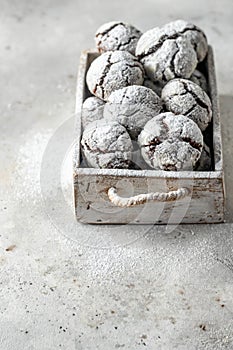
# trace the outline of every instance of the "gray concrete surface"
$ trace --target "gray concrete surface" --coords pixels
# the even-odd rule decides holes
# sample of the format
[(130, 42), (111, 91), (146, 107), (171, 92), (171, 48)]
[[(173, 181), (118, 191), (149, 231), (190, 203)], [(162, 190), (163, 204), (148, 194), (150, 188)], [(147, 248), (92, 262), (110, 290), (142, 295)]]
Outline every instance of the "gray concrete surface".
[[(1, 88), (0, 101), (1, 119), (0, 138), (1, 142), (0, 155), (1, 161), (0, 230), (0, 350), (52, 350), (56, 349), (77, 350), (113, 349), (188, 350), (202, 350), (233, 349), (233, 259), (232, 255), (233, 241), (232, 133), (233, 129), (232, 107), (233, 103), (233, 87), (232, 83), (233, 63), (233, 4), (231, 0), (186, 1), (156, 0), (133, 1), (121, 0), (113, 2), (104, 0), (66, 1), (57, 0), (17, 1), (0, 0), (0, 60)], [(72, 114), (74, 110), (76, 75), (80, 50), (93, 46), (93, 33), (101, 23), (114, 19), (127, 20), (144, 30), (177, 18), (187, 18), (204, 28), (215, 51), (222, 117), (227, 200), (227, 222), (219, 225), (207, 225), (170, 227), (84, 226), (73, 221), (70, 159), (68, 151), (72, 137)]]

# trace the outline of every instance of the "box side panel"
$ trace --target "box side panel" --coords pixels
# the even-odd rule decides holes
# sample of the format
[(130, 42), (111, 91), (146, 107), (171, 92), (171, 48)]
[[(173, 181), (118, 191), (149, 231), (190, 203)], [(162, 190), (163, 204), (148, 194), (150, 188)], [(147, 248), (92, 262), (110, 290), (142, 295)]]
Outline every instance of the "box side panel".
[(217, 87), (215, 67), (213, 52), (213, 48), (209, 46), (208, 54), (207, 59), (208, 83), (210, 96), (212, 104), (213, 118), (213, 147), (214, 155), (215, 171), (219, 171), (218, 170), (222, 171), (223, 167), (222, 160), (222, 146), (221, 131), (220, 116), (219, 101)]
[[(76, 201), (76, 215), (78, 220), (87, 223), (139, 224), (165, 224), (194, 223), (210, 223), (223, 221), (223, 199), (222, 182), (221, 178), (199, 179), (185, 178), (187, 179), (142, 178), (132, 177), (128, 178), (124, 177), (112, 177), (79, 175), (76, 179), (75, 183)], [(128, 208), (120, 208), (113, 205), (109, 200), (107, 195), (108, 189), (114, 186), (122, 197), (127, 197), (144, 193), (174, 190), (180, 187), (186, 187), (190, 189), (191, 193), (187, 198), (173, 202), (165, 203), (152, 202), (137, 206)]]
[(92, 96), (88, 90), (86, 83), (86, 73), (90, 65), (93, 61), (99, 54), (99, 53), (94, 50), (82, 51), (80, 58), (78, 74), (77, 80), (76, 93), (75, 116), (75, 142), (73, 160), (73, 166), (74, 174), (76, 174), (81, 165), (81, 157), (80, 144), (82, 133), (82, 113), (83, 103), (86, 98)]
[(80, 150), (81, 132), (82, 134), (81, 125), (81, 121), (82, 107), (83, 101), (85, 98), (85, 79), (86, 71), (88, 63), (88, 52), (84, 51), (81, 54), (80, 58), (78, 74), (77, 80), (76, 95), (75, 116), (75, 128), (74, 137), (75, 141), (73, 157), (73, 172), (76, 173), (80, 165)]

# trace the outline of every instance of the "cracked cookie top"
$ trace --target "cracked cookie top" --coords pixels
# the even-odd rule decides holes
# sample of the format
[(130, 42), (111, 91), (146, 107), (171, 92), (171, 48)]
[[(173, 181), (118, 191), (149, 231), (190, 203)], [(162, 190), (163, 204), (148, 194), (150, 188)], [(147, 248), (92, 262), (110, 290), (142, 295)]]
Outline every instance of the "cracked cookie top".
[(136, 50), (136, 54), (142, 63), (147, 75), (154, 81), (160, 81), (165, 82), (177, 77), (189, 78), (197, 66), (197, 63), (202, 61), (205, 57), (208, 50), (207, 38), (200, 28), (192, 24), (182, 20), (178, 20), (167, 24), (160, 28), (157, 27), (146, 32), (142, 35), (137, 44)]
[(179, 171), (182, 170), (193, 170), (201, 155), (203, 144), (203, 137), (201, 132), (197, 125), (190, 119), (182, 115), (175, 115), (169, 112), (165, 112), (158, 115), (148, 121), (138, 138), (142, 156), (149, 166), (155, 169)]
[(130, 24), (118, 21), (114, 21), (112, 22), (106, 23), (99, 27), (96, 33), (95, 38), (96, 46), (99, 52), (102, 53), (108, 51), (113, 51), (118, 50), (127, 51), (135, 55), (135, 51), (137, 43), (142, 34), (139, 30)]
[(206, 129), (210, 122), (212, 117), (212, 107), (210, 99), (204, 90), (198, 85), (189, 80), (183, 79), (175, 79), (168, 82), (163, 89), (161, 94), (162, 100), (167, 110), (176, 114), (181, 114), (186, 116), (194, 121), (200, 128), (203, 132)]
[(104, 53), (95, 59), (90, 66), (87, 73), (86, 77), (86, 81), (89, 89), (91, 93), (102, 99), (106, 101), (112, 92), (121, 88), (132, 85), (142, 85), (144, 77), (144, 70), (142, 66), (138, 60), (133, 55), (126, 51), (109, 51)]
[(81, 142), (82, 150), (84, 157), (90, 167), (97, 168), (127, 168), (131, 165), (131, 161), (133, 148), (132, 142), (128, 133), (124, 127), (118, 123), (113, 121), (107, 123), (103, 118), (102, 120), (94, 121), (87, 126), (83, 133)]
[(133, 86), (126, 87), (115, 91), (109, 96), (108, 101), (105, 105), (104, 112), (104, 118), (108, 120), (115, 120), (126, 128), (133, 140), (135, 140), (142, 129), (147, 122), (149, 120), (161, 112), (162, 108), (162, 103), (160, 97), (154, 92), (150, 89), (146, 87), (142, 86), (133, 85)]

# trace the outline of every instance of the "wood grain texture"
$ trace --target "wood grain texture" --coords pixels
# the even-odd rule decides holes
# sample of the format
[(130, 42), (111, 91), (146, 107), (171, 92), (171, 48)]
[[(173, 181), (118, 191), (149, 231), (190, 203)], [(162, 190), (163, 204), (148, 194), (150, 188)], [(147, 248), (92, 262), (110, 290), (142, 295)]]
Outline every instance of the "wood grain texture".
[[(222, 148), (219, 109), (213, 54), (212, 48), (209, 47), (208, 56), (206, 60), (206, 65), (210, 95), (213, 107), (213, 141), (214, 171), (201, 172), (197, 171), (168, 172), (159, 170), (98, 169), (84, 167), (81, 161), (80, 141), (82, 132), (81, 121), (82, 103), (89, 95), (85, 82), (86, 71), (93, 60), (99, 54), (95, 51), (84, 51), (81, 56), (79, 69), (76, 100), (76, 114), (75, 137), (76, 142), (73, 159), (74, 181), (75, 212), (78, 220), (84, 223), (103, 224), (168, 224), (191, 223), (215, 223), (224, 221), (224, 184), (222, 164)], [(108, 199), (107, 192), (110, 187), (115, 187), (120, 196), (127, 197), (143, 193), (176, 190), (181, 187), (187, 187), (190, 191), (190, 195), (183, 199), (169, 203), (158, 203), (152, 202), (143, 204), (137, 207), (121, 208), (114, 206)]]

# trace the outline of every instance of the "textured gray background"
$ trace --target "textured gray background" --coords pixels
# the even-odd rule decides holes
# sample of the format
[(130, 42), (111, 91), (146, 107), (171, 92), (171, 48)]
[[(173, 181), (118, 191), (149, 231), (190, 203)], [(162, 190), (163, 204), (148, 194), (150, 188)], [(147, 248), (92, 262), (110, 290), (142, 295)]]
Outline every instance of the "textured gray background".
[[(233, 217), (232, 156), (233, 143), (232, 139), (233, 121), (231, 108), (233, 104), (232, 66), (233, 56), (233, 4), (231, 0), (213, 1), (158, 0), (130, 1), (122, 0), (114, 1), (52, 1), (0, 0), (0, 82), (1, 86), (0, 101), (1, 118), (0, 141), (1, 210), (0, 263), (1, 272), (0, 287), (0, 349), (41, 350), (67, 349), (71, 350), (118, 349), (182, 350), (233, 349), (233, 284), (232, 280), (233, 264), (233, 227), (231, 223)], [(93, 46), (93, 34), (101, 23), (114, 19), (126, 20), (145, 30), (177, 18), (187, 18), (203, 28), (215, 50), (222, 119), (227, 200), (227, 223), (216, 225), (182, 226), (169, 228), (163, 227), (103, 227), (74, 224), (72, 212), (71, 171), (68, 148), (72, 137), (72, 114), (74, 110), (76, 75), (80, 50)], [(68, 154), (65, 161), (60, 165), (61, 157), (63, 151)], [(58, 176), (62, 178), (63, 198), (59, 186)], [(40, 181), (41, 163), (43, 168)]]

